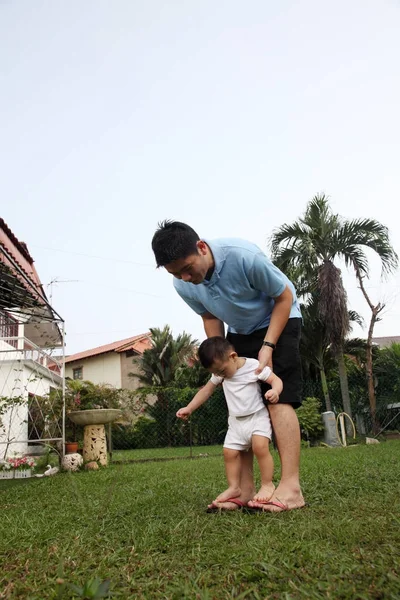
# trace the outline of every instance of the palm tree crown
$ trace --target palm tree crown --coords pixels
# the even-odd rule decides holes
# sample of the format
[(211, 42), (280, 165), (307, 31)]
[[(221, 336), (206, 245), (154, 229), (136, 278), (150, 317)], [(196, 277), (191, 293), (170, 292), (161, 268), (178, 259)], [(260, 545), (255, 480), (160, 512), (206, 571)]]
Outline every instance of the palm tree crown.
[(397, 265), (398, 257), (390, 245), (388, 229), (377, 221), (370, 219), (345, 220), (338, 215), (332, 213), (326, 195), (317, 195), (308, 204), (304, 215), (291, 225), (285, 224), (274, 232), (271, 239), (271, 247), (273, 260), (285, 273), (292, 272), (299, 274), (310, 283), (305, 292), (317, 292), (320, 317), (326, 325), (327, 336), (334, 348), (339, 348), (349, 330), (349, 325), (346, 293), (343, 286), (340, 270), (334, 264), (335, 258), (343, 259), (346, 265), (352, 267), (362, 275), (369, 276), (368, 260), (364, 249), (369, 248), (377, 252), (381, 260), (383, 274), (389, 273)]
[(155, 328), (150, 328), (152, 347), (144, 352), (141, 359), (141, 368), (143, 373), (140, 377), (143, 383), (154, 386), (164, 386), (172, 383), (178, 370), (181, 365), (194, 356), (197, 343), (197, 341), (184, 331), (175, 338), (168, 324), (163, 329)]

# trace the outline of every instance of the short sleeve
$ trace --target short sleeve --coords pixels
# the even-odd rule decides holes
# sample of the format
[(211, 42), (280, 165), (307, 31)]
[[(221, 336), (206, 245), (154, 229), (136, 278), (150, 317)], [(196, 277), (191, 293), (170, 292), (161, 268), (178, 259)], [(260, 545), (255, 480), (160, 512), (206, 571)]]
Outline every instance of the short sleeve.
[(272, 369), (271, 371), (270, 367), (266, 366), (263, 370), (258, 376), (258, 379), (262, 381), (266, 381), (270, 376), (272, 373)]
[(212, 374), (211, 378), (210, 379), (211, 383), (213, 383), (214, 385), (218, 385), (223, 382), (223, 377), (222, 377)]
[(267, 257), (264, 253), (260, 252), (254, 256), (254, 260), (247, 270), (247, 276), (250, 283), (253, 288), (262, 291), (270, 297), (275, 298), (281, 295), (285, 290), (287, 283), (286, 279), (283, 274)]
[(184, 293), (182, 289), (179, 289), (175, 284), (174, 286), (176, 291), (179, 295), (192, 310), (198, 314), (201, 315), (207, 312), (208, 312), (201, 302), (198, 301), (191, 298)]
[(203, 315), (207, 310), (202, 303), (189, 297), (179, 285), (180, 282), (178, 280), (174, 280), (174, 287), (180, 296), (193, 311), (199, 315)]

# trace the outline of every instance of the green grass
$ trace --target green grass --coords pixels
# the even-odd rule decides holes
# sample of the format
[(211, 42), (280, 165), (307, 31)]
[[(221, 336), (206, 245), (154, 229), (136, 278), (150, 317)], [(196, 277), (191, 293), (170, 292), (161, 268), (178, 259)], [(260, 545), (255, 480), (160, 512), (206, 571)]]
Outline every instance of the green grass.
[(302, 453), (302, 481), (309, 508), (277, 515), (205, 514), (205, 506), (225, 486), (222, 457), (212, 457), (196, 460), (114, 465), (101, 471), (59, 475), (53, 478), (1, 483), (0, 488), (0, 598), (32, 600), (73, 597), (67, 584), (82, 585), (95, 576), (111, 580), (111, 590), (118, 598), (187, 600), (270, 599), (288, 600), (329, 598), (333, 600), (400, 599), (400, 442), (392, 441), (375, 446), (358, 446), (346, 449), (310, 448)]
[[(113, 462), (125, 461), (127, 462), (137, 460), (145, 460), (181, 458), (185, 457), (187, 458), (191, 456), (191, 451), (189, 447), (172, 447), (170, 448), (156, 448), (146, 449), (124, 450), (114, 450), (112, 456)], [(201, 455), (207, 454), (210, 456), (222, 456), (222, 447), (214, 445), (215, 446), (200, 446), (192, 447), (192, 457), (198, 457)]]

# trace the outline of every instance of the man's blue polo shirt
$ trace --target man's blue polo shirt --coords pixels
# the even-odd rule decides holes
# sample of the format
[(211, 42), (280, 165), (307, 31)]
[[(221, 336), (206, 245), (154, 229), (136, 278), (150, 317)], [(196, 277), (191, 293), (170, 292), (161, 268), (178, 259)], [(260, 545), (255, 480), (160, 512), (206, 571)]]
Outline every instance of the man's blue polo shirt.
[(267, 257), (256, 245), (244, 240), (230, 239), (204, 240), (211, 249), (215, 263), (215, 268), (210, 280), (197, 285), (174, 278), (174, 285), (177, 292), (194, 311), (200, 315), (207, 311), (228, 325), (228, 329), (233, 333), (249, 334), (258, 329), (264, 328), (269, 325), (271, 314), (274, 304), (274, 298), (282, 294), (287, 285), (293, 294), (293, 301), (290, 318), (302, 318), (294, 287), (290, 281)]

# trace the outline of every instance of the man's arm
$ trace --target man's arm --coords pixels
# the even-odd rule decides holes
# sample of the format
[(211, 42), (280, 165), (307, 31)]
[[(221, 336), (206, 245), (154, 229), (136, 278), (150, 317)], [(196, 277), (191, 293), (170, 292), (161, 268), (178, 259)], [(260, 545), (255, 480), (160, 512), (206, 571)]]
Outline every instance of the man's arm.
[[(277, 343), (282, 332), (288, 321), (293, 301), (292, 293), (287, 285), (282, 294), (274, 299), (275, 303), (271, 315), (270, 323), (267, 330), (264, 340), (275, 344)], [(269, 366), (272, 370), (273, 349), (267, 346), (262, 346), (259, 352), (258, 359), (260, 364), (258, 369), (256, 370), (256, 374), (261, 373), (264, 367)]]
[(211, 337), (218, 336), (225, 337), (224, 324), (222, 321), (210, 313), (206, 312), (201, 315), (203, 322), (205, 332), (208, 338)]

